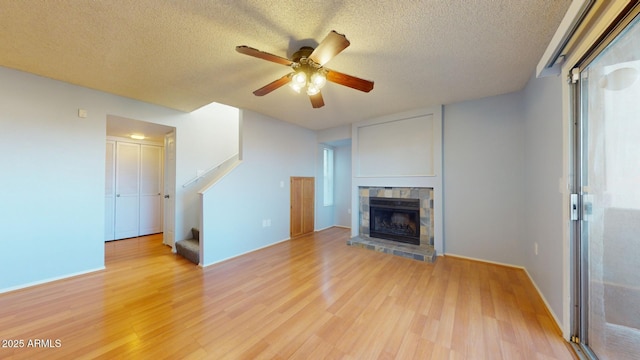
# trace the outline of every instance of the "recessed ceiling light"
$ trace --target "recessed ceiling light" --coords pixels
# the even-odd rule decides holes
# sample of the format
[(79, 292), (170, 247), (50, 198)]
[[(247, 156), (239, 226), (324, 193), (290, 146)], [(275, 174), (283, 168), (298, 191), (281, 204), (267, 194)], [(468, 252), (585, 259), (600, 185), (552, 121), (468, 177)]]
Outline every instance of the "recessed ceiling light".
[(133, 134), (129, 136), (133, 139), (140, 140), (146, 139), (145, 138), (145, 136), (140, 134)]

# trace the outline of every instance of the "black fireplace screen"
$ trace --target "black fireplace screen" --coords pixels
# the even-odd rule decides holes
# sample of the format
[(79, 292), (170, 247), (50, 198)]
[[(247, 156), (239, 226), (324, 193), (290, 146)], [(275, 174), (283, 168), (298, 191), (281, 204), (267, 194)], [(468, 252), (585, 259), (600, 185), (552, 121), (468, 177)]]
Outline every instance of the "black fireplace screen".
[(385, 198), (372, 197), (369, 199), (370, 211), (370, 236), (372, 237), (391, 240), (411, 244), (420, 245), (420, 199)]

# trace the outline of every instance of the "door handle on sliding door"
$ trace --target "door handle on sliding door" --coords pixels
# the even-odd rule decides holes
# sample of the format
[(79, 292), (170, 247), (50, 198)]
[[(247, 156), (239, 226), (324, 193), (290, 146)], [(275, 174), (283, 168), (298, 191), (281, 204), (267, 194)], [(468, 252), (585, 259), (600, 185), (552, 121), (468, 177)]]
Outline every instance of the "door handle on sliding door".
[(579, 215), (578, 208), (578, 194), (570, 194), (570, 220), (578, 220), (578, 213)]

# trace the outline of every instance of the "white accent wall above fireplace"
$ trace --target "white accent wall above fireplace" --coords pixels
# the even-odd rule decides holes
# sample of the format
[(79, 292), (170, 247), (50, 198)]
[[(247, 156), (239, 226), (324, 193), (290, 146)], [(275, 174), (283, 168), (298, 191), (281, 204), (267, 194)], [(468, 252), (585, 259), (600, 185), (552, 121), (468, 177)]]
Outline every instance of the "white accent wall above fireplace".
[[(416, 110), (364, 121), (352, 124), (352, 209), (359, 209), (358, 188), (363, 187), (418, 187), (433, 188), (434, 194), (434, 247), (438, 254), (444, 254), (443, 232), (442, 149), (442, 106)], [(352, 236), (357, 236), (360, 228), (359, 212), (353, 211), (351, 221)]]

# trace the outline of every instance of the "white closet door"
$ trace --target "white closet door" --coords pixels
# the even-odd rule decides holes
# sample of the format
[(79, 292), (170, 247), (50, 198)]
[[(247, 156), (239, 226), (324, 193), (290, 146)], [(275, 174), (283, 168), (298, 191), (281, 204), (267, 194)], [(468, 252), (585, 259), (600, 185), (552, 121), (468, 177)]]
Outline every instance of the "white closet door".
[(115, 217), (114, 219), (115, 211), (115, 141), (107, 141), (106, 143), (105, 182), (105, 241), (114, 240), (115, 238)]
[(138, 236), (139, 232), (139, 191), (140, 145), (136, 144), (121, 142), (116, 142), (116, 195), (115, 226), (115, 238), (119, 239)]
[(175, 130), (165, 135), (164, 149), (165, 153), (164, 166), (164, 199), (163, 206), (164, 210), (163, 219), (163, 243), (174, 248), (175, 238), (174, 222), (175, 224), (175, 184), (176, 162), (176, 141)]
[(140, 225), (140, 236), (162, 232), (162, 215), (163, 211), (162, 206), (162, 159), (162, 146), (142, 145), (140, 147), (141, 152), (140, 169), (140, 207), (139, 211), (140, 217), (139, 223)]

